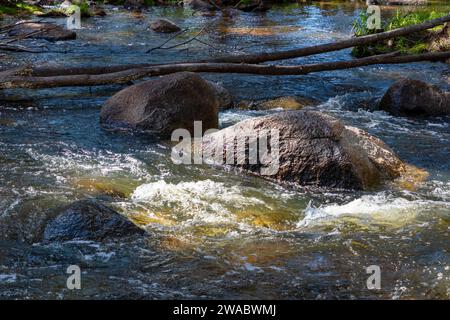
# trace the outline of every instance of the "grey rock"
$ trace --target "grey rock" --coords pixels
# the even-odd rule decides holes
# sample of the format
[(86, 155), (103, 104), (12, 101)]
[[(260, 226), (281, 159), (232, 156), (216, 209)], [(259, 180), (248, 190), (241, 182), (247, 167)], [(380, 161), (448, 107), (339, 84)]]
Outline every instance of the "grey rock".
[[(272, 115), (244, 120), (232, 126), (206, 136), (203, 140), (203, 150), (208, 159), (217, 165), (225, 163), (227, 149), (223, 145), (235, 145), (236, 141), (245, 141), (245, 137), (249, 130), (258, 133), (275, 129), (279, 131), (279, 154), (278, 161), (279, 169), (273, 175), (263, 177), (282, 182), (292, 183), (303, 186), (351, 189), (372, 189), (377, 188), (385, 182), (400, 176), (405, 169), (403, 162), (380, 140), (359, 129), (345, 125), (337, 119), (328, 115), (314, 111), (299, 110), (282, 112)], [(247, 142), (245, 159), (240, 158), (242, 162), (232, 165), (242, 170), (258, 176), (263, 176), (262, 169), (270, 167), (267, 161), (263, 161), (259, 158), (257, 164), (249, 162), (248, 155), (249, 144)], [(233, 156), (237, 159), (238, 155), (234, 147)], [(270, 132), (269, 141), (273, 140), (274, 135)]]

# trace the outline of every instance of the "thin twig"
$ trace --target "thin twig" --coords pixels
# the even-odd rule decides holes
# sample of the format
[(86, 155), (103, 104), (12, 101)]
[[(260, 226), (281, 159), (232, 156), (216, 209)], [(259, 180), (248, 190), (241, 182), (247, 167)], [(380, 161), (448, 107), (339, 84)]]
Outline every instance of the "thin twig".
[(180, 31), (168, 39), (160, 45), (156, 47), (150, 49), (145, 53), (149, 53), (155, 50), (160, 49), (164, 49), (163, 46), (180, 35), (185, 32), (189, 30), (188, 28), (185, 29)]
[(191, 42), (195, 40), (196, 40), (196, 38), (202, 34), (205, 29), (205, 27), (203, 27), (194, 37), (190, 38), (190, 39), (178, 44), (168, 47), (162, 47), (157, 49), (166, 49), (168, 50), (176, 48), (182, 46)]

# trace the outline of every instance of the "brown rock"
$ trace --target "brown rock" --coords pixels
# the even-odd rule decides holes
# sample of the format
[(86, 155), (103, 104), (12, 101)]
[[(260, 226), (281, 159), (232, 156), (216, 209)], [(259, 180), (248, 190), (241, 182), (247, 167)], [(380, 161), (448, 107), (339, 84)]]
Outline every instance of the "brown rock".
[(194, 121), (202, 121), (203, 130), (218, 127), (218, 113), (219, 101), (215, 91), (210, 84), (194, 73), (186, 72), (181, 72), (146, 81), (129, 87), (117, 93), (107, 101), (102, 108), (100, 116), (101, 123), (109, 126), (144, 130), (163, 135), (170, 135), (174, 129), (183, 128), (193, 132)]
[[(275, 129), (279, 131), (279, 156), (278, 160), (279, 170), (273, 175), (264, 177), (282, 182), (292, 183), (303, 186), (318, 187), (326, 187), (350, 189), (370, 189), (378, 187), (386, 181), (399, 177), (405, 169), (404, 163), (380, 140), (357, 128), (346, 126), (337, 119), (319, 112), (302, 110), (284, 112), (273, 115), (248, 119), (237, 124), (204, 137), (203, 146), (204, 153), (208, 155), (215, 155), (214, 150), (222, 150), (221, 140), (224, 136), (225, 145), (244, 140), (248, 130), (259, 132)], [(261, 176), (261, 169), (268, 166), (261, 163), (259, 158), (257, 164), (250, 164), (247, 153), (244, 163), (232, 165), (247, 172)], [(223, 148), (224, 163), (226, 156), (226, 148)], [(236, 159), (236, 147), (233, 152)], [(246, 148), (248, 152), (248, 142)]]
[(233, 97), (232, 96), (228, 90), (222, 86), (214, 82), (210, 81), (206, 80), (212, 87), (215, 91), (218, 99), (219, 101), (219, 108), (220, 110), (224, 110), (232, 108), (234, 105)]
[(284, 110), (299, 110), (306, 106), (317, 104), (315, 100), (303, 97), (297, 96), (287, 96), (285, 97), (281, 97), (273, 99), (260, 101), (252, 101), (244, 100), (239, 102), (237, 106), (240, 109), (263, 110), (277, 109), (280, 108)]
[(423, 116), (428, 115), (433, 116), (450, 114), (450, 98), (449, 94), (442, 91), (437, 87), (418, 80), (402, 79), (397, 81), (390, 87), (381, 100), (380, 105), (381, 109), (393, 115), (404, 116)]
[(163, 33), (171, 33), (181, 31), (181, 28), (174, 23), (166, 19), (158, 19), (151, 24), (150, 27), (153, 31)]
[(65, 29), (62, 27), (54, 24), (48, 23), (44, 23), (26, 22), (28, 23), (19, 24), (9, 31), (8, 36), (24, 36), (34, 32), (43, 31), (30, 36), (30, 38), (37, 39), (44, 39), (50, 41), (59, 41), (72, 40), (76, 39), (76, 33), (73, 31)]

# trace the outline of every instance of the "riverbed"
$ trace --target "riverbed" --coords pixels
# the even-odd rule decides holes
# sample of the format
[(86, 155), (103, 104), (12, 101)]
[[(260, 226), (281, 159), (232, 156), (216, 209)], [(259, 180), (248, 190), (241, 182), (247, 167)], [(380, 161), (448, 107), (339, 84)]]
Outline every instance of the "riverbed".
[[(55, 299), (87, 298), (102, 299), (127, 298), (152, 299), (190, 298), (291, 299), (450, 299), (450, 122), (448, 117), (413, 119), (394, 117), (377, 110), (377, 103), (390, 84), (403, 77), (423, 80), (450, 91), (448, 64), (423, 62), (401, 65), (373, 66), (299, 76), (203, 75), (208, 79), (218, 82), (230, 91), (237, 101), (267, 99), (285, 96), (302, 96), (318, 102), (308, 108), (328, 113), (383, 140), (405, 161), (428, 172), (427, 180), (420, 184), (393, 186), (369, 192), (323, 190), (319, 192), (285, 187), (237, 172), (220, 170), (203, 165), (175, 165), (170, 161), (170, 143), (147, 135), (104, 131), (98, 123), (101, 104), (124, 86), (4, 91), (0, 98), (0, 298)], [(351, 25), (364, 5), (347, 2), (318, 2), (310, 4), (292, 4), (275, 7), (267, 13), (244, 13), (231, 17), (199, 15), (180, 7), (150, 8), (138, 14), (107, 7), (108, 16), (84, 19), (76, 41), (50, 43), (36, 41), (33, 45), (47, 45), (53, 52), (42, 54), (17, 53), (2, 55), (2, 64), (12, 66), (27, 63), (38, 65), (99, 65), (147, 62), (152, 63), (204, 58), (223, 54), (280, 50), (346, 39), (352, 35)], [(41, 242), (43, 228), (56, 209), (77, 200), (92, 198), (119, 211), (148, 231), (148, 237), (100, 243), (85, 241), (45, 244)], [(201, 40), (215, 47), (194, 42), (169, 50), (146, 51), (163, 43), (170, 36), (149, 31), (148, 24), (157, 17), (167, 17), (187, 30), (172, 43), (186, 41), (205, 27)], [(281, 110), (256, 111), (232, 109), (220, 112), (220, 126), (225, 127), (247, 118), (277, 112)], [(352, 59), (348, 50), (297, 59), (282, 63), (297, 64)], [(79, 265), (82, 271), (82, 290), (69, 290), (66, 286), (68, 265)], [(367, 290), (366, 266), (379, 265), (381, 270), (381, 290)], [(383, 8), (381, 14), (392, 14), (392, 8)]]

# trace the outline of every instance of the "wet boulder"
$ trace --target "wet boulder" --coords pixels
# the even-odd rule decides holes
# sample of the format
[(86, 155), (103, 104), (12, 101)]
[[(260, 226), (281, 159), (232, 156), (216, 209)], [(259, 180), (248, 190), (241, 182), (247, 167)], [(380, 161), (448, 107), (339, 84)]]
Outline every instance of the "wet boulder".
[(220, 110), (224, 110), (232, 108), (234, 105), (234, 101), (233, 97), (228, 90), (219, 84), (212, 81), (207, 80), (207, 81), (211, 86), (214, 90), (219, 101), (219, 108)]
[(390, 87), (382, 98), (380, 104), (380, 109), (397, 116), (427, 116), (450, 115), (450, 97), (449, 93), (443, 92), (437, 87), (421, 81), (408, 79), (402, 79), (397, 81)]
[(72, 40), (76, 39), (76, 34), (74, 31), (68, 30), (58, 25), (50, 23), (27, 22), (18, 24), (9, 31), (8, 35), (13, 37), (22, 36), (27, 36), (34, 39), (43, 39), (49, 41), (61, 41)]
[[(390, 148), (380, 140), (359, 129), (345, 125), (336, 118), (319, 112), (301, 110), (299, 111), (286, 111), (271, 115), (244, 120), (232, 126), (208, 135), (204, 137), (203, 146), (205, 161), (215, 165), (230, 164), (227, 157), (232, 158), (231, 165), (249, 173), (264, 177), (272, 180), (310, 187), (320, 187), (365, 190), (377, 188), (385, 182), (400, 176), (405, 169), (405, 165)], [(248, 154), (252, 138), (261, 141), (262, 133), (266, 133), (269, 148), (267, 153), (261, 153), (261, 144), (258, 149), (258, 159), (252, 162)], [(240, 143), (245, 143), (245, 153), (240, 149), (236, 147)], [(274, 151), (278, 141), (278, 152)]]
[(81, 240), (87, 240), (100, 241), (135, 235), (141, 235), (146, 232), (137, 226), (119, 213), (107, 207), (92, 200), (83, 200), (71, 204), (63, 209), (56, 217), (47, 224), (44, 233), (44, 241), (58, 241)]
[(176, 129), (181, 128), (193, 133), (194, 121), (202, 121), (202, 129), (218, 128), (218, 117), (219, 101), (216, 90), (206, 81), (197, 74), (188, 72), (180, 72), (147, 81), (125, 88), (106, 101), (101, 110), (100, 120), (103, 125), (108, 127), (137, 129), (165, 136), (169, 135)]
[(200, 0), (183, 0), (183, 5), (186, 7), (188, 7), (194, 10), (205, 11), (213, 11), (218, 9), (206, 1)]
[(151, 23), (150, 28), (152, 30), (156, 32), (163, 33), (171, 33), (181, 31), (181, 28), (174, 23), (166, 19), (159, 19)]

